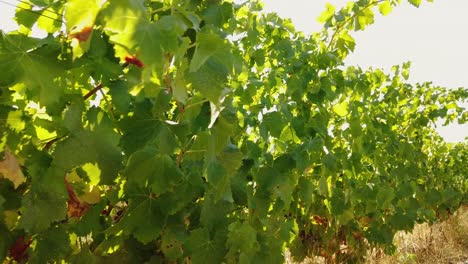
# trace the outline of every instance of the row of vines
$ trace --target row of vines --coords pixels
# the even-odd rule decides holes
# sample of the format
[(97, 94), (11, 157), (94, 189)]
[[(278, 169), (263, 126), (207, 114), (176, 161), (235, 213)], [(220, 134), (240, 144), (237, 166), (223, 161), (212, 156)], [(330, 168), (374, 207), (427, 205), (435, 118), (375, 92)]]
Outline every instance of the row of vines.
[[(351, 2), (339, 11), (329, 4), (319, 18), (324, 24), (324, 31), (307, 36), (296, 30), (290, 20), (261, 12), (262, 4), (256, 1), (202, 0), (89, 0), (30, 0), (19, 1), (15, 19), (21, 27), (16, 31), (0, 34), (0, 169), (0, 261), (15, 262), (128, 263), (283, 263), (285, 249), (296, 261), (315, 254), (331, 262), (360, 262), (369, 247), (381, 247), (389, 254), (394, 251), (393, 236), (398, 230), (411, 230), (416, 223), (433, 222), (446, 218), (467, 201), (468, 143), (448, 144), (433, 130), (436, 120), (465, 123), (468, 119), (468, 113), (459, 103), (468, 101), (468, 90), (436, 87), (430, 83), (412, 84), (408, 82), (410, 63), (395, 66), (390, 73), (344, 65), (343, 60), (356, 47), (350, 31), (362, 30), (373, 23), (376, 11), (387, 16), (402, 0), (362, 0)], [(49, 33), (45, 38), (30, 37), (34, 24)], [(423, 0), (408, 0), (412, 5), (419, 6)]]

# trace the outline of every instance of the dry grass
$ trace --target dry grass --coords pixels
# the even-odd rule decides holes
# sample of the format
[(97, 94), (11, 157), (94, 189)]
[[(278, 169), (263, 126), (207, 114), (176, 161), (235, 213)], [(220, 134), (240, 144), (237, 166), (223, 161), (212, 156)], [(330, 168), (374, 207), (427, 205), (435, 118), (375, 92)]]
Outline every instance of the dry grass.
[[(417, 225), (411, 233), (400, 232), (396, 234), (394, 240), (397, 250), (394, 255), (390, 256), (385, 255), (381, 250), (373, 250), (369, 251), (365, 264), (464, 264), (468, 264), (468, 207), (463, 207), (447, 220), (441, 223), (435, 224), (431, 226), (424, 224)], [(323, 258), (307, 258), (302, 263), (304, 264), (325, 263)], [(293, 263), (287, 255), (286, 263)]]
[(411, 233), (398, 232), (394, 239), (397, 249), (393, 256), (386, 256), (380, 251), (374, 250), (369, 253), (366, 263), (385, 264), (402, 263), (413, 264), (464, 264), (468, 264), (468, 207), (460, 209), (446, 221), (430, 226), (426, 224), (417, 225)]

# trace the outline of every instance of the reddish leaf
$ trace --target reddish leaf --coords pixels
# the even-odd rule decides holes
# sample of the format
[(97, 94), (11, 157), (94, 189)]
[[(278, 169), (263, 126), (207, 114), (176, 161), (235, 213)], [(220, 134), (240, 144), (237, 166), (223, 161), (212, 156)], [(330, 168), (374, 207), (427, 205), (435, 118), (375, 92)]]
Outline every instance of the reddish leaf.
[(132, 64), (140, 68), (142, 68), (144, 65), (142, 61), (140, 60), (135, 56), (126, 56), (125, 59), (126, 62), (130, 64)]
[(32, 241), (30, 238), (26, 242), (23, 236), (20, 236), (16, 241), (9, 249), (9, 256), (13, 259), (18, 262), (22, 262), (28, 258), (27, 251)]
[(87, 26), (89, 27), (84, 27), (81, 31), (73, 33), (70, 34), (70, 38), (74, 38), (78, 40), (80, 42), (84, 42), (88, 40), (92, 32), (93, 27)]
[(69, 182), (65, 179), (66, 187), (68, 194), (69, 197), (67, 201), (67, 213), (69, 217), (76, 217), (78, 218), (85, 214), (89, 208), (89, 204), (80, 201), (77, 196), (75, 192)]
[(328, 220), (324, 217), (323, 217), (316, 215), (314, 216), (313, 217), (314, 221), (318, 224), (321, 225), (326, 225), (328, 224)]

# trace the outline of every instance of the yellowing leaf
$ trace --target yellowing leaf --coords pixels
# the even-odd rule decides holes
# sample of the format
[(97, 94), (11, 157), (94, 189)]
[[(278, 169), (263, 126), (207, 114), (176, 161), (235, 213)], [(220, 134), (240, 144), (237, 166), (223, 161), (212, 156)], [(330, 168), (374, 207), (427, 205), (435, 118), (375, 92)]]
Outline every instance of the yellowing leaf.
[(90, 47), (90, 43), (91, 35), (93, 31), (93, 27), (96, 18), (104, 1), (100, 0), (95, 0), (87, 1), (85, 9), (81, 8), (84, 3), (80, 0), (71, 0), (67, 2), (65, 14), (65, 18), (67, 22), (66, 26), (71, 40), (71, 44), (73, 52), (73, 59), (81, 57), (84, 53), (88, 51)]
[(78, 200), (81, 202), (84, 202), (88, 204), (97, 204), (100, 200), (100, 192), (98, 187), (97, 186), (93, 186), (90, 190), (86, 190), (84, 194), (78, 196)]
[(347, 102), (342, 102), (342, 103), (334, 105), (333, 108), (334, 113), (342, 117), (346, 116), (348, 113), (348, 108), (347, 110), (348, 104)]
[(379, 6), (379, 12), (383, 15), (385, 16), (389, 14), (393, 9), (393, 8), (389, 1), (386, 1), (382, 3)]
[(73, 171), (67, 174), (66, 176), (66, 180), (70, 182), (82, 182), (82, 180), (75, 170), (73, 170)]
[(9, 229), (11, 230), (14, 229), (18, 222), (19, 217), (18, 210), (7, 210), (3, 212), (4, 214), (4, 222), (8, 228)]
[[(75, 196), (76, 201), (73, 202), (78, 203), (82, 205), (89, 204), (87, 205), (97, 204), (100, 200), (100, 191), (98, 186), (92, 185), (92, 183), (89, 185), (85, 183), (75, 170), (67, 174), (66, 179), (68, 182), (72, 182), (82, 187), (76, 187), (72, 190)], [(87, 172), (89, 177), (94, 177), (89, 175), (89, 171), (93, 171), (100, 174), (99, 168), (90, 163), (88, 163), (82, 168)], [(97, 179), (90, 179), (96, 184), (99, 182), (99, 178)]]
[(8, 149), (6, 149), (5, 152), (3, 161), (0, 161), (0, 176), (2, 175), (7, 179), (8, 179), (12, 182), (13, 182), (15, 188), (16, 188), (22, 183), (26, 180), (21, 170), (20, 164), (19, 163), (17, 159), (12, 155)]
[(82, 168), (87, 174), (90, 180), (89, 184), (93, 186), (98, 184), (100, 181), (101, 175), (101, 171), (98, 165), (94, 163), (87, 163), (83, 165)]
[(59, 30), (60, 30), (61, 26), (62, 26), (61, 17), (62, 8), (58, 5), (51, 5), (46, 9), (45, 9), (39, 17), (37, 21), (37, 26), (42, 29), (48, 32), (49, 33), (53, 33)]
[(333, 17), (335, 11), (335, 7), (332, 5), (328, 3), (326, 5), (326, 10), (321, 13), (317, 20), (322, 23), (326, 22), (327, 21), (332, 17)]
[(67, 22), (66, 26), (68, 32), (79, 30), (93, 25), (102, 5), (105, 1), (97, 0), (86, 1), (86, 8), (82, 8), (84, 3), (80, 0), (71, 0), (67, 2), (65, 12), (65, 19)]

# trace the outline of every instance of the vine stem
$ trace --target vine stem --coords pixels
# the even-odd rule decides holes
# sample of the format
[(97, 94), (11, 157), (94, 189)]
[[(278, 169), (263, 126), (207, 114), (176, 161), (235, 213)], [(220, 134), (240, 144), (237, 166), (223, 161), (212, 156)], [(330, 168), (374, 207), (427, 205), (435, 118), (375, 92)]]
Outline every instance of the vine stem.
[(93, 95), (97, 93), (97, 92), (103, 88), (103, 86), (101, 82), (100, 84), (99, 84), (83, 96), (83, 100), (87, 100), (88, 99)]
[(51, 139), (46, 142), (43, 148), (43, 150), (47, 151), (48, 150), (52, 147), (52, 145), (64, 138), (68, 136), (68, 134), (62, 136), (58, 136)]
[(341, 24), (339, 25), (333, 34), (328, 45), (327, 44), (327, 49), (331, 49), (330, 48), (334, 41), (336, 36), (342, 31), (349, 22), (358, 16), (359, 13), (373, 6), (382, 2), (387, 1), (385, 0), (376, 0), (378, 1), (373, 1), (369, 4), (356, 12), (355, 13), (355, 14), (347, 19)]

